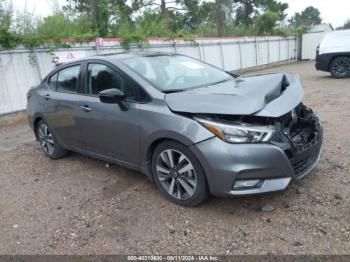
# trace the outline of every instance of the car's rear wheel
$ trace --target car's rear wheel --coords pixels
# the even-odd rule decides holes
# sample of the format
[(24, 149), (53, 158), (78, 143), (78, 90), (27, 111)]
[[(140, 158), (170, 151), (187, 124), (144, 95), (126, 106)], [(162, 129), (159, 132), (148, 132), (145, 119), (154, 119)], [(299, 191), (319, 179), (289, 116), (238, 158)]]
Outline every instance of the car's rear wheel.
[(44, 120), (40, 120), (36, 129), (36, 135), (43, 151), (45, 155), (49, 157), (49, 158), (56, 159), (62, 157), (67, 154), (67, 150), (66, 150), (60, 146), (50, 127), (48, 125)]
[(185, 206), (194, 206), (199, 204), (205, 200), (208, 196), (208, 189), (205, 175), (199, 162), (193, 153), (186, 147), (179, 143), (171, 141), (166, 141), (157, 146), (153, 153), (152, 160), (152, 168), (154, 180), (160, 190), (168, 199), (177, 204)]
[(330, 71), (333, 77), (340, 79), (341, 78), (345, 78), (350, 77), (350, 58), (346, 57), (337, 57), (339, 58), (335, 58), (331, 63), (330, 67)]

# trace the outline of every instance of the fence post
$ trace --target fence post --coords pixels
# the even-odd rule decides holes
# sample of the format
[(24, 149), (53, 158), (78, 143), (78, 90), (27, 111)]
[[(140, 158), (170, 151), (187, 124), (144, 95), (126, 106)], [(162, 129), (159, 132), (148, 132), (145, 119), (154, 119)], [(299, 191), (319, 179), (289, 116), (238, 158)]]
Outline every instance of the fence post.
[(242, 57), (242, 53), (241, 42), (239, 39), (238, 43), (239, 47), (239, 51), (240, 65), (241, 71), (243, 68)]
[(270, 40), (271, 39), (267, 38), (268, 52), (268, 63), (267, 63), (269, 66), (270, 62)]
[(199, 42), (198, 44), (196, 40), (197, 45), (199, 54), (199, 58), (202, 62), (203, 61), (201, 51), (200, 44)]
[(217, 43), (219, 44), (220, 54), (221, 59), (222, 69), (225, 70), (224, 60), (223, 51), (222, 43), (221, 42)]
[(257, 43), (257, 39), (255, 36), (255, 49), (256, 59), (255, 63), (256, 61), (256, 66), (258, 66), (258, 48)]
[(282, 61), (281, 60), (281, 39), (278, 40), (279, 46), (279, 57), (278, 62)]
[(35, 64), (34, 64), (37, 70), (40, 81), (42, 80), (42, 74), (40, 68), (39, 61), (37, 55), (37, 53), (35, 49), (33, 49), (33, 52), (35, 60)]
[(288, 61), (290, 61), (290, 41), (289, 37), (287, 38), (288, 42)]
[(203, 55), (203, 61), (206, 62), (205, 50), (205, 46), (202, 39), (202, 43)]

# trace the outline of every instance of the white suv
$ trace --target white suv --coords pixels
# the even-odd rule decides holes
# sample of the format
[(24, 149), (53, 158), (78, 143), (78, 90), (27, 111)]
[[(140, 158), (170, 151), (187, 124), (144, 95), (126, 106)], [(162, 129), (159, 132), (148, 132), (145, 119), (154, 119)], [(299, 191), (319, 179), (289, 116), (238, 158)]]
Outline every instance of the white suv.
[(336, 78), (343, 78), (350, 77), (350, 30), (343, 30), (339, 31), (335, 31), (328, 34), (324, 37), (321, 43), (318, 47), (316, 53), (316, 69), (319, 70), (329, 72)]

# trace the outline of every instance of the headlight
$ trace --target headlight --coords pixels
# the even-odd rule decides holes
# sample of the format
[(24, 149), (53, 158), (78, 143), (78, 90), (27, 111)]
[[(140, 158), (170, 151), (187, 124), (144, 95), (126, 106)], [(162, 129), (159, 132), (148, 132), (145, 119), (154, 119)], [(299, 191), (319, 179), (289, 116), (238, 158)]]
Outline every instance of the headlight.
[(195, 118), (198, 122), (218, 137), (225, 141), (229, 143), (253, 143), (266, 142), (270, 140), (274, 132), (273, 126), (256, 126), (237, 122), (233, 124), (225, 124), (199, 118)]

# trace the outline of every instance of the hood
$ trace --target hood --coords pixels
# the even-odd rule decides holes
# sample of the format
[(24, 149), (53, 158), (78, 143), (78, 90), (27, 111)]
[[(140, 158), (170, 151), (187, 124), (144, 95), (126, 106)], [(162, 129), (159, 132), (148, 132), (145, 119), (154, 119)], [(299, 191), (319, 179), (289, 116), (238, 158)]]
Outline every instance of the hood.
[(269, 74), (241, 77), (236, 78), (232, 80), (214, 85), (194, 89), (182, 92), (166, 94), (165, 100), (171, 110), (176, 112), (200, 114), (244, 115), (252, 115), (270, 117), (278, 117), (287, 113), (293, 109), (302, 101), (303, 95), (303, 89), (298, 75), (290, 75), (278, 73), (279, 74)]

